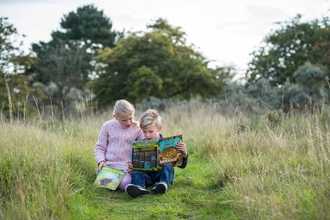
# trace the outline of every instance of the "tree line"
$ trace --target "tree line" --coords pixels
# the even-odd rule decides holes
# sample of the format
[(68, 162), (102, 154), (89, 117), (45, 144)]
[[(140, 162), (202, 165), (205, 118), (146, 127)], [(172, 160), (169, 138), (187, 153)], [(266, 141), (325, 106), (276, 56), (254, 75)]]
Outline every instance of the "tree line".
[(75, 103), (92, 103), (91, 107), (102, 109), (112, 105), (117, 99), (126, 98), (135, 104), (151, 97), (161, 100), (187, 100), (194, 98), (204, 101), (215, 101), (234, 108), (246, 106), (252, 109), (257, 105), (270, 109), (281, 109), (287, 112), (291, 109), (318, 108), (328, 103), (329, 86), (330, 36), (329, 21), (327, 17), (317, 20), (302, 22), (300, 14), (290, 21), (278, 22), (279, 28), (270, 32), (263, 40), (263, 45), (252, 52), (252, 59), (247, 68), (243, 83), (233, 80), (237, 73), (235, 66), (209, 67), (210, 62), (192, 45), (187, 45), (185, 32), (179, 27), (171, 26), (166, 19), (159, 18), (148, 25), (146, 31), (130, 32), (113, 30), (111, 19), (93, 5), (86, 5), (64, 15), (60, 23), (61, 29), (51, 32), (51, 41), (33, 43), (31, 53), (25, 54), (13, 39), (19, 34), (15, 27), (5, 18), (0, 18), (0, 91), (1, 108), (3, 113), (11, 114), (13, 112), (23, 113), (32, 108), (41, 108), (47, 105), (55, 106), (63, 113)]

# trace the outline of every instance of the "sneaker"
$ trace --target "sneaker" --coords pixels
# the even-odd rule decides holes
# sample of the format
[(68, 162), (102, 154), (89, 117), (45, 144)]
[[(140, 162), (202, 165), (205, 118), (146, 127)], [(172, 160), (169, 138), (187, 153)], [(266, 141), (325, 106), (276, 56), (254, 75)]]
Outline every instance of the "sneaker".
[(152, 191), (156, 194), (163, 194), (167, 191), (168, 187), (166, 183), (164, 182), (160, 182), (155, 186), (153, 187)]
[(129, 195), (134, 198), (148, 194), (149, 194), (149, 191), (146, 189), (140, 186), (132, 184), (128, 184), (125, 188), (125, 192)]

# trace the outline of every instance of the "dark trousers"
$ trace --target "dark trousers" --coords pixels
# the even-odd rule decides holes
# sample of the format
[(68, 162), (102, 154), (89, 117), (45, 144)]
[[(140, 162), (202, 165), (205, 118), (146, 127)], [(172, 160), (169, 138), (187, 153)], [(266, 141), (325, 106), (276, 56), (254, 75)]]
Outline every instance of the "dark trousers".
[(156, 186), (159, 182), (163, 182), (167, 183), (168, 189), (174, 180), (174, 167), (170, 164), (165, 164), (162, 169), (157, 171), (139, 171), (137, 170), (133, 171), (132, 176), (132, 184), (141, 186), (145, 188), (152, 185)]

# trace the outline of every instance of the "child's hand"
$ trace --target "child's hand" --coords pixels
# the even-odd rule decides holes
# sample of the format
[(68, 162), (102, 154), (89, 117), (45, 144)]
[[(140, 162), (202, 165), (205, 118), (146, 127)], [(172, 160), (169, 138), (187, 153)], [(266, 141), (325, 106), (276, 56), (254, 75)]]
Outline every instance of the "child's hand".
[(179, 142), (176, 146), (178, 150), (182, 151), (183, 157), (186, 158), (188, 154), (187, 152), (187, 148), (185, 143), (181, 142)]
[(104, 165), (105, 167), (105, 162), (103, 161), (101, 161), (98, 166), (98, 171), (100, 171), (101, 170)]
[(131, 174), (132, 174), (133, 170), (133, 165), (130, 160), (129, 162), (128, 160), (128, 173)]

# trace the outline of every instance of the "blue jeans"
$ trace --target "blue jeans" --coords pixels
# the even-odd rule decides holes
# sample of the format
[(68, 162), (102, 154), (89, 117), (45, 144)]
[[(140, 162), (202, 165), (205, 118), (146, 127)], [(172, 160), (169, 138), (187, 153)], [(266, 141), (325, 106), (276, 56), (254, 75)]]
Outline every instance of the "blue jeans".
[(174, 180), (174, 167), (170, 164), (165, 164), (162, 169), (157, 171), (141, 171), (135, 170), (132, 174), (132, 184), (141, 186), (145, 188), (152, 185), (156, 186), (159, 182), (163, 182), (167, 183), (168, 189)]

